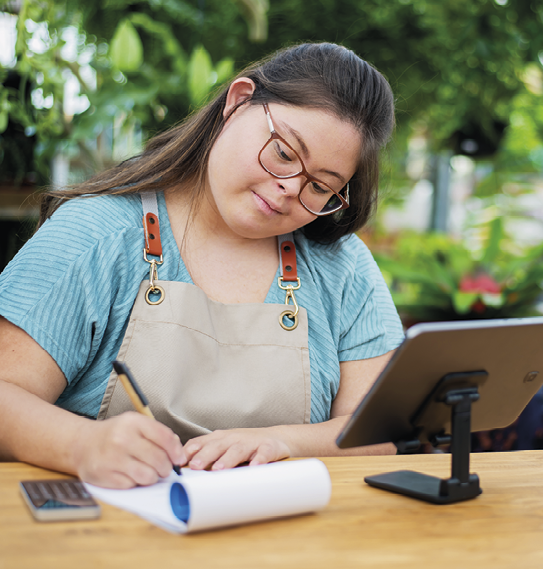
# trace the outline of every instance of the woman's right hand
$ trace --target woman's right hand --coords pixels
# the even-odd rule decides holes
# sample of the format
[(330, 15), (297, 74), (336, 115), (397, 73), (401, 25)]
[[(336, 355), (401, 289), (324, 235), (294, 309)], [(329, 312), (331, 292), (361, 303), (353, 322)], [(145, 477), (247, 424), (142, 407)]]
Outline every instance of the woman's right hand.
[(0, 460), (17, 460), (80, 476), (84, 481), (110, 488), (124, 488), (155, 483), (160, 476), (166, 476), (172, 471), (172, 464), (186, 463), (185, 454), (179, 438), (166, 426), (148, 417), (131, 412), (103, 421), (85, 419), (54, 405), (66, 387), (66, 380), (56, 361), (28, 334), (0, 316), (0, 351), (2, 358), (0, 369)]
[(148, 485), (157, 482), (160, 477), (167, 477), (172, 470), (172, 465), (186, 462), (185, 454), (179, 438), (172, 430), (159, 422), (134, 412), (128, 412), (100, 422), (83, 419), (73, 457), (78, 476), (84, 481), (107, 488), (128, 488), (138, 485)]

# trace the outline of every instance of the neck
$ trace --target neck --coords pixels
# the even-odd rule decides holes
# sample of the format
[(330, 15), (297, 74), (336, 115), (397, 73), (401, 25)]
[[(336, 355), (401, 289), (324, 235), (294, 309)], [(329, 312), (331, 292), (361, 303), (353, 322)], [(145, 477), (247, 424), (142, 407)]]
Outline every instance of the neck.
[(276, 236), (258, 239), (244, 238), (232, 232), (222, 220), (208, 198), (204, 196), (199, 204), (191, 203), (188, 192), (178, 191), (165, 193), (171, 227), (185, 265), (195, 283), (213, 300), (230, 303), (263, 302), (272, 283), (279, 262)]
[(276, 236), (272, 236), (262, 239), (252, 239), (241, 236), (232, 231), (221, 217), (209, 192), (204, 192), (200, 198), (193, 198), (192, 192), (180, 187), (165, 192), (165, 196), (171, 227), (179, 248), (182, 254), (188, 244), (197, 242), (201, 246), (208, 246), (219, 243), (221, 248), (226, 247), (239, 250), (268, 248), (271, 243), (276, 244), (277, 240)]

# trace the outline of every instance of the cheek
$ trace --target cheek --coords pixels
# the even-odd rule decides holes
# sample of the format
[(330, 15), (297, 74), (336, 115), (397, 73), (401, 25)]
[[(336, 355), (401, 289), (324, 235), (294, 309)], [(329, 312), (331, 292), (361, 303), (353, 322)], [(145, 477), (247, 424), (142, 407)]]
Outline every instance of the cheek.
[(261, 182), (264, 177), (264, 172), (259, 163), (257, 155), (252, 148), (247, 148), (247, 145), (239, 145), (231, 144), (225, 138), (218, 141), (211, 152), (208, 167), (208, 177), (210, 181), (219, 188), (228, 188), (245, 187), (249, 184)]
[(291, 231), (298, 229), (310, 223), (318, 217), (310, 213), (303, 207), (296, 197), (297, 202), (294, 213), (290, 216), (292, 222), (293, 228)]

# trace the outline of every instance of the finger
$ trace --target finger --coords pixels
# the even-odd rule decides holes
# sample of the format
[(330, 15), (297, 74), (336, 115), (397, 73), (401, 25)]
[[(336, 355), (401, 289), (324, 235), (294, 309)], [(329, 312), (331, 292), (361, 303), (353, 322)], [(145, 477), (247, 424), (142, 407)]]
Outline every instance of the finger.
[(106, 479), (99, 481), (93, 483), (97, 485), (105, 488), (120, 489), (128, 489), (132, 488), (138, 484), (132, 479), (132, 478), (121, 472), (112, 472), (108, 474)]
[[(133, 481), (133, 485), (146, 486), (154, 484), (159, 480), (160, 475), (154, 467), (146, 463), (136, 459), (130, 458), (122, 472)], [(166, 474), (167, 475), (171, 470), (171, 465)]]
[[(149, 467), (159, 476), (165, 478), (172, 472), (172, 462), (165, 450), (148, 439), (142, 437), (133, 441), (129, 448), (127, 448), (127, 452), (129, 459), (128, 465), (133, 466), (132, 462), (140, 463)], [(139, 479), (137, 483), (141, 483)]]
[(118, 469), (112, 470), (105, 468), (82, 468), (78, 473), (79, 478), (84, 481), (104, 488), (119, 489), (126, 489), (134, 487), (137, 483), (130, 476)]
[(222, 456), (218, 457), (212, 466), (212, 470), (220, 470), (234, 467), (251, 459), (255, 453), (256, 450), (253, 445), (239, 442), (233, 444), (226, 450)]
[(260, 444), (250, 461), (249, 465), (252, 466), (269, 463), (289, 457), (288, 449), (282, 445), (275, 444), (266, 441)]
[(189, 440), (185, 445), (183, 449), (186, 457), (187, 463), (194, 457), (196, 453), (200, 451), (202, 447), (202, 443), (201, 439), (203, 439), (207, 436), (205, 434), (204, 436)]
[(105, 434), (105, 449), (108, 455), (107, 460), (112, 467), (125, 472), (129, 467), (128, 459), (130, 458), (154, 468), (157, 476), (150, 476), (137, 470), (135, 482), (142, 483), (153, 478), (168, 476), (172, 469), (173, 460), (170, 455), (175, 459), (183, 456), (182, 446), (177, 435), (164, 425), (150, 418), (129, 411), (115, 418), (104, 421), (103, 425), (108, 428)]
[(184, 465), (187, 461), (185, 452), (178, 436), (168, 427), (159, 422), (144, 416), (138, 416), (142, 420), (139, 425), (141, 435), (149, 441), (165, 452), (170, 464), (170, 471), (172, 465)]
[[(206, 435), (198, 439), (194, 445), (187, 443), (187, 449), (191, 448), (192, 457), (189, 461), (189, 465), (191, 469), (199, 470), (207, 468), (217, 461), (227, 450), (229, 447), (237, 442), (237, 438), (235, 438), (230, 434), (216, 432), (210, 435)], [(197, 447), (199, 449), (194, 452)]]

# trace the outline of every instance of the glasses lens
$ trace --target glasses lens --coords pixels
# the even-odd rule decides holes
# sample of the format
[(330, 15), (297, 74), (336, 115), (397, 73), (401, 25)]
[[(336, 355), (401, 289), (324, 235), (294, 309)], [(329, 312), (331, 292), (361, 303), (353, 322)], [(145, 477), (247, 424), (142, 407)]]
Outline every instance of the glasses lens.
[(272, 174), (278, 177), (287, 177), (294, 176), (300, 173), (303, 169), (302, 165), (299, 159), (292, 149), (282, 141), (278, 139), (271, 139), (263, 149), (260, 155), (260, 160), (265, 169)]
[[(300, 195), (300, 199), (305, 207), (315, 214), (320, 215), (332, 213), (342, 208), (342, 202), (336, 193), (335, 193), (327, 186), (323, 184), (318, 184), (314, 182), (310, 182), (304, 186)], [(345, 199), (345, 188), (340, 192)]]
[[(279, 178), (288, 178), (296, 176), (304, 170), (303, 164), (291, 147), (282, 140), (273, 137), (263, 148), (259, 156), (261, 165), (271, 174)], [(303, 188), (300, 194), (299, 199), (308, 210), (317, 215), (326, 215), (341, 209), (342, 201), (330, 187), (323, 183), (309, 182)], [(348, 185), (339, 191), (343, 198), (348, 202)]]

